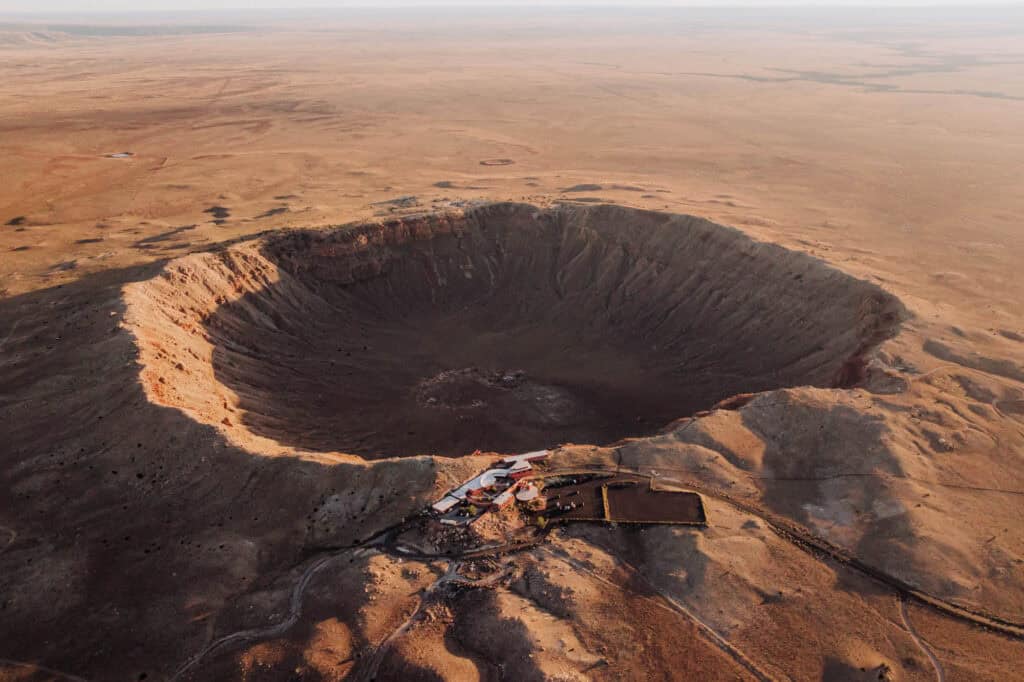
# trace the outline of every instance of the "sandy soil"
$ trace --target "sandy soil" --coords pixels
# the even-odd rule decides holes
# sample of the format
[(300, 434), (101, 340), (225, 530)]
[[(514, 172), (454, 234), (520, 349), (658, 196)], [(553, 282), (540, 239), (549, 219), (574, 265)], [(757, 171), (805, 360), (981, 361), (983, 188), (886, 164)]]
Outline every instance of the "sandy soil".
[[(1013, 633), (1024, 621), (1024, 278), (1020, 160), (1024, 158), (1022, 18), (907, 14), (886, 23), (863, 13), (841, 18), (698, 14), (682, 19), (640, 12), (632, 15), (335, 15), (319, 20), (226, 17), (174, 29), (0, 25), (0, 353), (0, 678), (7, 679), (415, 679), (1012, 679), (1024, 648)], [(600, 203), (698, 215), (822, 261), (828, 285), (851, 278), (905, 305), (899, 334), (871, 347), (858, 385), (839, 389), (828, 378), (852, 348), (845, 341), (814, 372), (755, 387), (754, 399), (691, 419), (692, 405), (650, 414), (668, 428), (580, 436), (554, 455), (558, 467), (626, 468), (706, 493), (708, 529), (557, 529), (539, 546), (496, 558), (492, 578), (475, 583), (449, 555), (406, 559), (367, 542), (485, 463), (485, 457), (427, 457), (406, 434), (385, 434), (407, 457), (365, 460), (300, 419), (344, 403), (325, 380), (302, 410), (303, 386), (271, 373), (277, 392), (226, 361), (252, 353), (260, 324), (293, 325), (297, 359), (322, 355), (315, 327), (238, 300), (265, 297), (320, 318), (307, 286), (273, 287), (280, 262), (265, 257), (263, 231), (320, 228), (442, 210), (457, 217), (480, 201), (514, 201), (572, 212)], [(815, 286), (797, 317), (849, 319), (841, 293)], [(276, 424), (251, 409), (256, 387), (278, 398)], [(764, 320), (750, 319), (750, 329), (771, 329), (775, 349), (793, 344)], [(771, 271), (749, 289), (775, 291)], [(800, 532), (837, 552), (810, 551)]]

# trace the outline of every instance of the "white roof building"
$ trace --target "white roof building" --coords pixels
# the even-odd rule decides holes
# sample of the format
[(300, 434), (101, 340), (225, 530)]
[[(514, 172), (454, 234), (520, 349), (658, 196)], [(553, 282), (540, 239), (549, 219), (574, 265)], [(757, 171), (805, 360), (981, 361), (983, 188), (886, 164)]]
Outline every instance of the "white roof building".
[(539, 490), (534, 484), (527, 484), (522, 486), (521, 486), (516, 495), (516, 500), (523, 502), (528, 502), (538, 497), (539, 495)]
[(529, 461), (522, 460), (518, 460), (507, 469), (509, 475), (515, 477), (518, 475), (532, 470), (532, 466)]
[(493, 499), (492, 506), (500, 508), (511, 502), (513, 495), (513, 489), (510, 489), (503, 492)]
[(507, 478), (509, 474), (509, 469), (489, 469), (466, 482), (458, 488), (450, 492), (449, 496), (454, 497), (460, 500), (464, 499), (470, 491), (487, 489), (495, 485), (498, 478)]
[(446, 495), (444, 498), (432, 505), (432, 509), (437, 512), (442, 514), (447, 512), (459, 503), (459, 499), (450, 495)]
[(532, 462), (546, 460), (550, 455), (550, 451), (546, 450), (540, 450), (504, 457), (502, 460), (503, 463), (510, 464), (514, 464), (518, 462)]
[[(504, 457), (501, 461), (501, 468), (488, 469), (467, 481), (457, 488), (451, 491), (440, 500), (432, 505), (432, 510), (440, 514), (445, 514), (466, 499), (467, 495), (474, 491), (484, 490), (497, 486), (500, 479), (520, 478), (532, 469), (531, 462), (541, 461), (548, 458), (551, 453), (547, 450), (540, 450)], [(514, 493), (516, 482), (512, 481), (512, 486), (498, 495), (493, 501), (499, 505), (508, 501)]]

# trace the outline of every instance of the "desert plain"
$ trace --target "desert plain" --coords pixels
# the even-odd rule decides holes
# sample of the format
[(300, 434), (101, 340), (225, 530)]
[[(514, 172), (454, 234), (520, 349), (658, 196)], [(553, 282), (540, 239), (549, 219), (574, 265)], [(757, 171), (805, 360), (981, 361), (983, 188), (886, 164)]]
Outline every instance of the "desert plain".
[[(933, 10), (367, 10), (72, 17), (4, 17), (0, 31), (0, 680), (536, 679), (1009, 680), (1024, 676), (1024, 12), (1009, 7)], [(626, 472), (703, 495), (707, 527), (553, 524), (524, 544), (514, 511), (452, 537), (421, 516), (434, 500), (503, 454), (549, 447), (549, 472)]]

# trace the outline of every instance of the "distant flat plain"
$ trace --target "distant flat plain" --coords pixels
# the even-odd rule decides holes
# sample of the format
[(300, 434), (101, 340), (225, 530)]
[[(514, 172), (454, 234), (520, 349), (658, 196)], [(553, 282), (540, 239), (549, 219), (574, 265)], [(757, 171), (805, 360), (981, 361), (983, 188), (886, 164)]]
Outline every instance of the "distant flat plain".
[[(1024, 153), (1024, 52), (1020, 14), (905, 12), (893, 20), (858, 11), (789, 13), (572, 11), (483, 13), (420, 11), (180, 17), (174, 26), (136, 17), (68, 22), (13, 19), (0, 26), (0, 226), (0, 286), (8, 296), (50, 286), (91, 272), (170, 256), (274, 227), (341, 223), (385, 212), (414, 211), (455, 201), (482, 199), (608, 201), (704, 216), (819, 255), (908, 295), (951, 306), (985, 326), (1022, 330), (1018, 302), (1024, 297), (1021, 163)], [(216, 225), (215, 206), (229, 213)], [(127, 150), (132, 158), (104, 158)]]

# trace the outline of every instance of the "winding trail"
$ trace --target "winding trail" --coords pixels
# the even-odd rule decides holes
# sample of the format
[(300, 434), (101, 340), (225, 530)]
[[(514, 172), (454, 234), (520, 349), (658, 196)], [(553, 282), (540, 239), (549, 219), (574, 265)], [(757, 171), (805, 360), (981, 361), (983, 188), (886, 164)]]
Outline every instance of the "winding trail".
[[(737, 499), (724, 491), (690, 480), (682, 480), (653, 475), (644, 469), (616, 466), (591, 465), (585, 468), (552, 469), (547, 475), (557, 475), (571, 473), (626, 473), (673, 484), (691, 490), (729, 505), (743, 512), (759, 518), (778, 536), (820, 560), (824, 557), (860, 573), (889, 588), (904, 598), (910, 598), (921, 604), (958, 620), (995, 631), (1018, 640), (1024, 640), (1024, 623), (1014, 622), (996, 615), (956, 604), (924, 592), (848, 553), (839, 547), (813, 534), (796, 524), (773, 514), (757, 506)], [(671, 468), (657, 467), (661, 471), (671, 471)]]
[[(305, 592), (314, 576), (337, 559), (351, 552), (359, 556), (368, 551), (375, 551), (407, 559), (419, 559), (427, 561), (445, 560), (450, 562), (447, 571), (425, 590), (416, 609), (405, 622), (376, 648), (367, 669), (377, 670), (384, 653), (393, 641), (410, 628), (426, 603), (428, 595), (447, 584), (459, 584), (477, 586), (490, 585), (506, 575), (508, 571), (500, 571), (489, 577), (476, 581), (464, 578), (456, 573), (463, 559), (490, 558), (534, 547), (543, 541), (544, 536), (519, 543), (511, 543), (463, 552), (456, 555), (422, 553), (409, 551), (404, 546), (392, 547), (390, 538), (409, 525), (409, 520), (404, 520), (393, 526), (383, 529), (364, 542), (356, 545), (317, 550), (331, 552), (314, 559), (300, 575), (292, 589), (288, 612), (284, 619), (270, 625), (233, 632), (216, 639), (186, 661), (170, 678), (172, 682), (182, 679), (188, 672), (208, 656), (229, 647), (264, 640), (283, 635), (297, 623), (301, 615)], [(360, 672), (354, 679), (373, 679), (373, 675)]]
[(348, 679), (352, 682), (369, 682), (375, 679), (380, 666), (387, 651), (393, 642), (410, 629), (428, 601), (428, 597), (436, 590), (456, 577), (460, 563), (454, 561), (449, 563), (447, 570), (430, 585), (422, 591), (417, 605), (413, 612), (392, 632), (376, 647), (370, 657), (362, 660), (367, 662), (356, 667), (350, 674)]
[(935, 671), (937, 682), (945, 682), (944, 670), (938, 659), (920, 636), (910, 621), (906, 606), (906, 600), (900, 597), (899, 602), (901, 619), (908, 632), (915, 642), (920, 650), (928, 657)]
[[(350, 552), (377, 551), (401, 558), (450, 562), (447, 571), (424, 591), (414, 612), (378, 646), (367, 664), (353, 679), (372, 679), (390, 645), (410, 628), (422, 610), (429, 595), (448, 584), (490, 585), (508, 573), (504, 570), (477, 582), (466, 579), (456, 573), (460, 561), (481, 558), (492, 558), (541, 547), (549, 533), (543, 532), (527, 540), (480, 548), (454, 554), (429, 553), (418, 551), (406, 545), (392, 544), (391, 539), (410, 524), (411, 520), (404, 521), (384, 529), (362, 543), (349, 546), (316, 548), (316, 553), (321, 555), (310, 563), (292, 587), (287, 617), (275, 624), (230, 633), (213, 641), (185, 662), (171, 678), (172, 682), (179, 680), (206, 657), (229, 646), (280, 636), (296, 624), (301, 614), (304, 593), (313, 577), (336, 559)], [(901, 580), (866, 563), (793, 523), (778, 517), (754, 505), (741, 501), (722, 491), (691, 480), (681, 480), (657, 475), (654, 469), (591, 465), (584, 468), (570, 467), (547, 471), (548, 476), (572, 473), (625, 473), (648, 478), (653, 484), (659, 481), (689, 489), (727, 504), (743, 512), (759, 518), (778, 536), (820, 560), (826, 558), (861, 573), (895, 591), (900, 599), (901, 616), (908, 631), (935, 668), (938, 682), (945, 682), (941, 664), (912, 627), (905, 612), (905, 599), (912, 599), (949, 617), (1017, 639), (1024, 640), (1024, 625), (949, 602), (916, 589)], [(677, 599), (652, 583), (634, 566), (623, 559), (616, 558), (664, 600), (664, 606), (690, 619), (717, 646), (758, 679), (767, 682), (774, 680), (744, 654)], [(575, 568), (617, 589), (622, 588), (572, 559), (553, 554), (566, 561)], [(672, 471), (671, 467), (657, 467), (661, 471)]]
[(349, 551), (358, 552), (361, 548), (342, 550), (330, 555), (321, 557), (314, 561), (303, 571), (292, 590), (289, 602), (289, 612), (283, 620), (271, 625), (234, 632), (216, 639), (182, 665), (171, 678), (172, 682), (180, 679), (203, 659), (209, 655), (226, 647), (252, 641), (263, 640), (281, 635), (295, 625), (301, 614), (304, 593), (313, 577), (328, 565)]
[(462, 562), (458, 561), (449, 562), (448, 567), (444, 574), (422, 592), (417, 607), (407, 619), (377, 646), (371, 656), (366, 664), (353, 671), (349, 678), (353, 682), (370, 682), (376, 678), (380, 666), (389, 648), (397, 639), (410, 630), (427, 604), (431, 595), (450, 584), (458, 584), (479, 587), (489, 586), (509, 575), (508, 569), (496, 572), (488, 577), (478, 580), (471, 580), (460, 576), (457, 572)]
[[(761, 682), (774, 682), (774, 678), (762, 670), (738, 648), (679, 600), (656, 586), (631, 564), (615, 556), (616, 561), (626, 568), (660, 597), (661, 601), (644, 598), (677, 615), (681, 615), (693, 622), (708, 640)], [(619, 591), (627, 591), (627, 588), (597, 573), (571, 557), (561, 555), (546, 548), (541, 548), (551, 557), (565, 562), (577, 570), (588, 575), (598, 581), (614, 588)]]
[(18, 533), (14, 529), (3, 526), (0, 526), (0, 530), (6, 531), (10, 536), (7, 542), (0, 549), (0, 553), (2, 553), (12, 546), (18, 537)]
[(16, 331), (19, 325), (21, 320), (19, 319), (14, 322), (9, 332), (0, 342), (0, 349), (1, 351), (8, 341), (9, 341)]

